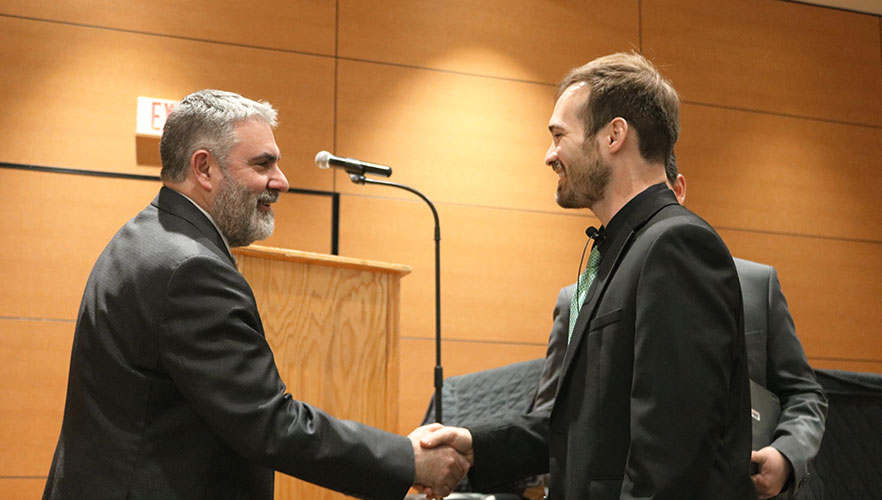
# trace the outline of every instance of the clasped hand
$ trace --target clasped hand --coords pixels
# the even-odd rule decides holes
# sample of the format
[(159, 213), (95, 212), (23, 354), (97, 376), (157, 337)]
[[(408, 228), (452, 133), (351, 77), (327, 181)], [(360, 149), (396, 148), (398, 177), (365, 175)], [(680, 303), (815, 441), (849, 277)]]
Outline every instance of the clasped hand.
[(448, 427), (435, 423), (416, 428), (408, 437), (414, 446), (415, 466), (414, 486), (429, 499), (448, 496), (466, 474), (473, 463), (472, 441), (470, 432), (465, 428)]
[(770, 446), (768, 446), (757, 451), (753, 451), (751, 455), (751, 461), (758, 465), (758, 472), (751, 476), (758, 493), (758, 499), (763, 500), (776, 496), (781, 492), (792, 470), (792, 466), (789, 460), (776, 449)]

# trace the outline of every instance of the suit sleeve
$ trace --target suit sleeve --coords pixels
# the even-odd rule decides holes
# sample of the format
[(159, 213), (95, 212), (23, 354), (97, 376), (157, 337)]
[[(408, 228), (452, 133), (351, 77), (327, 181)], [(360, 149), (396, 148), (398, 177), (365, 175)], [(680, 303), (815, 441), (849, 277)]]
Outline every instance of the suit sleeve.
[(560, 289), (553, 313), (553, 322), (533, 409), (526, 415), (509, 415), (502, 419), (479, 422), (467, 426), (472, 434), (476, 465), (469, 470), (470, 484), (479, 491), (490, 491), (497, 486), (526, 477), (549, 472), (549, 453), (547, 439), (550, 413), (553, 406), (568, 339), (569, 309), (574, 285)]
[(477, 491), (490, 491), (497, 486), (526, 477), (549, 472), (549, 450), (548, 446), (549, 414), (544, 411), (535, 411), (524, 415), (510, 415), (494, 421), (484, 421), (468, 427), (472, 435), (475, 465), (469, 469), (469, 480)]
[(794, 476), (794, 490), (798, 488), (806, 477), (808, 462), (817, 454), (825, 428), (827, 401), (824, 391), (815, 379), (814, 373), (808, 363), (802, 346), (796, 335), (793, 321), (774, 268), (770, 268), (769, 285), (769, 305), (767, 347), (767, 384), (769, 389), (779, 397), (782, 409), (771, 445), (788, 458), (793, 466)]
[(163, 365), (192, 407), (236, 452), (249, 460), (316, 484), (352, 495), (379, 498), (403, 498), (414, 478), (413, 449), (408, 439), (351, 421), (337, 420), (318, 409), (293, 399), (280, 379), (272, 353), (265, 339), (253, 295), (243, 277), (230, 266), (210, 257), (191, 257), (178, 264), (167, 285), (167, 297), (162, 315), (159, 351)]
[[(739, 282), (732, 259), (719, 237), (704, 225), (679, 224), (642, 237), (651, 241), (640, 271), (637, 293), (631, 402), (630, 443), (622, 489), (622, 498), (692, 498), (712, 474), (712, 467), (721, 465), (720, 454), (732, 451), (721, 449), (727, 433), (741, 432), (748, 437), (747, 383)], [(748, 475), (749, 441), (745, 440), (743, 475)], [(733, 393), (744, 409), (733, 412)], [(740, 415), (736, 424), (733, 415)]]
[(574, 287), (570, 285), (561, 289), (559, 293), (553, 314), (553, 324), (549, 338), (546, 356), (540, 376), (534, 407), (535, 411), (550, 411), (553, 405), (558, 384), (560, 371), (566, 351), (569, 326), (569, 312), (571, 299)]

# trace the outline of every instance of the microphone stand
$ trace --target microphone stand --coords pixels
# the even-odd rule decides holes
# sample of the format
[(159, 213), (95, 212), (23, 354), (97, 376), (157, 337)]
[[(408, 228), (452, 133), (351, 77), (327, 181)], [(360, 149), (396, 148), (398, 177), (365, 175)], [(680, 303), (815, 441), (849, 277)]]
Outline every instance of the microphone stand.
[(432, 212), (434, 219), (435, 261), (435, 342), (436, 364), (434, 371), (434, 384), (435, 390), (434, 399), (435, 419), (436, 423), (442, 423), (442, 401), (443, 369), (441, 365), (441, 326), (440, 303), (440, 229), (438, 213), (434, 205), (425, 195), (413, 188), (397, 183), (366, 178), (363, 172), (348, 171), (349, 175), (352, 182), (358, 184), (374, 184), (394, 187), (406, 190), (418, 196), (428, 204)]

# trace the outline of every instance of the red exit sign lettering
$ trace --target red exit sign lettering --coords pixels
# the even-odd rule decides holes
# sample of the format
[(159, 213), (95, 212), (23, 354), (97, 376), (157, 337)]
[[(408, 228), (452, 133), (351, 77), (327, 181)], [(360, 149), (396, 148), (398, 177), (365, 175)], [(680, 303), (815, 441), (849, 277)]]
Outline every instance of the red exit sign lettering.
[(173, 108), (177, 101), (139, 96), (137, 102), (137, 121), (136, 134), (141, 135), (160, 137), (167, 117)]

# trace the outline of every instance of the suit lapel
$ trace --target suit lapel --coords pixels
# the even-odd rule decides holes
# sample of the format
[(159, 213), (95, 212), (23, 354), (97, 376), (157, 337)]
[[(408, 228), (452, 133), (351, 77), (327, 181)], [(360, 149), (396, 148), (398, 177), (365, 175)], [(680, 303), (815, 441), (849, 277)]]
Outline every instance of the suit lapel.
[(600, 299), (603, 295), (612, 273), (623, 255), (623, 251), (634, 232), (631, 228), (624, 228), (616, 234), (615, 240), (610, 241), (603, 250), (608, 254), (603, 257), (597, 276), (589, 289), (585, 301), (580, 309), (570, 342), (567, 348), (562, 367), (561, 382), (567, 373), (573, 357), (582, 339), (587, 332), (588, 323), (593, 316)]

